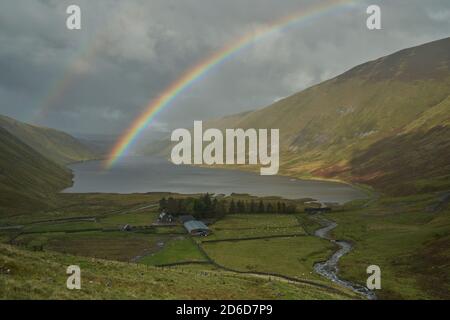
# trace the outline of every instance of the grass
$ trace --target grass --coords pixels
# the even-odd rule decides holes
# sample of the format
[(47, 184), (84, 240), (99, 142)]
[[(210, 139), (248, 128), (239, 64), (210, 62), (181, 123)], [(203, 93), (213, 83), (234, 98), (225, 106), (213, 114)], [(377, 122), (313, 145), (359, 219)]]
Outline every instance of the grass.
[(207, 240), (238, 238), (258, 237), (279, 235), (296, 234), (305, 234), (303, 228), (299, 225), (298, 221), (294, 215), (282, 214), (236, 214), (232, 215), (228, 215), (211, 226), (213, 233), (209, 236)]
[[(0, 244), (0, 299), (348, 299), (348, 295), (308, 285), (295, 284), (249, 276), (237, 275), (219, 271), (211, 271), (181, 270), (174, 268), (161, 269), (141, 264), (130, 264), (118, 262), (76, 257), (54, 253), (24, 251), (11, 246)], [(78, 264), (81, 268), (82, 282), (82, 289), (73, 291), (66, 289), (66, 267), (73, 264)]]
[(15, 239), (14, 243), (18, 245), (33, 249), (37, 248), (48, 251), (55, 251), (80, 256), (102, 258), (111, 260), (126, 261), (132, 261), (137, 258), (160, 250), (164, 243), (168, 240), (167, 236), (161, 235), (143, 234), (118, 231), (114, 232), (86, 231), (88, 232), (66, 233), (46, 233), (22, 235)]
[(146, 211), (128, 213), (126, 214), (120, 214), (108, 216), (104, 218), (100, 218), (99, 221), (100, 224), (105, 227), (117, 227), (122, 226), (128, 224), (135, 226), (147, 226), (151, 224), (156, 221), (158, 214), (157, 212), (149, 212), (148, 210), (144, 210)]
[[(35, 210), (13, 216), (0, 216), (0, 225), (29, 224), (35, 223), (46, 220), (63, 219), (79, 217), (89, 217), (106, 218), (112, 215), (137, 213), (136, 214), (147, 212), (150, 216), (150, 222), (152, 215), (157, 209), (159, 199), (167, 195), (167, 193), (129, 194), (66, 194), (62, 193), (54, 196), (55, 200), (54, 207), (43, 210), (38, 208)], [(142, 209), (146, 207), (150, 208)]]
[(24, 227), (21, 231), (25, 233), (38, 233), (59, 232), (78, 232), (86, 230), (97, 229), (101, 229), (101, 225), (99, 223), (87, 221), (81, 221), (79, 222), (63, 222), (59, 223), (51, 222), (33, 225)]
[(296, 217), (298, 219), (298, 223), (300, 224), (307, 234), (311, 235), (313, 234), (315, 230), (316, 230), (323, 226), (316, 220), (310, 219), (308, 214), (302, 213), (301, 214), (297, 214)]
[[(155, 195), (62, 195), (61, 207), (54, 210), (34, 215), (33, 217), (18, 216), (9, 224), (24, 223), (23, 233), (14, 239), (14, 243), (22, 247), (36, 251), (57, 252), (83, 259), (87, 257), (129, 262), (134, 261), (148, 265), (157, 265), (196, 261), (201, 262), (208, 262), (208, 258), (199, 250), (197, 246), (186, 234), (182, 226), (158, 227), (137, 230), (133, 232), (109, 231), (125, 224), (140, 226), (150, 225), (156, 217), (155, 207), (142, 210), (138, 209), (155, 203)], [(327, 281), (311, 274), (314, 261), (323, 259), (332, 252), (328, 243), (312, 237), (301, 237), (297, 238), (280, 238), (256, 241), (243, 241), (233, 247), (243, 254), (249, 254), (247, 258), (256, 263), (253, 271), (276, 272), (289, 276), (296, 276), (303, 279), (313, 279)], [(212, 225), (213, 235), (207, 238), (196, 239), (196, 241), (239, 237), (246, 238), (258, 236), (270, 237), (291, 234), (305, 234), (296, 215), (278, 214), (238, 214), (228, 216)], [(222, 243), (216, 245), (206, 244), (202, 245), (210, 255), (210, 248), (220, 248), (211, 253), (211, 257), (234, 255), (224, 266), (241, 268), (233, 260), (236, 256), (228, 246), (220, 247)], [(60, 219), (64, 217), (96, 217), (93, 221), (58, 221), (38, 222), (43, 220)], [(211, 264), (201, 265), (181, 266), (179, 270), (207, 270), (215, 269)], [(0, 234), (9, 240), (16, 235), (16, 231), (2, 231)], [(296, 248), (296, 253), (282, 256), (282, 252), (292, 252), (292, 248)], [(276, 257), (268, 260), (263, 252)], [(87, 208), (78, 203), (81, 199)], [(324, 249), (321, 255), (317, 251)]]
[(193, 241), (185, 236), (181, 236), (173, 239), (166, 244), (163, 249), (155, 253), (146, 256), (138, 260), (139, 264), (140, 263), (152, 265), (160, 265), (176, 263), (184, 262), (201, 261), (208, 261), (205, 257), (199, 250)]
[(314, 237), (304, 236), (297, 237), (277, 238), (270, 239), (235, 241), (214, 242), (210, 243), (206, 242), (202, 243), (202, 247), (211, 258), (220, 265), (240, 271), (262, 272), (275, 273), (310, 280), (324, 280), (313, 272), (313, 264), (318, 261), (325, 260), (331, 253), (334, 248), (326, 241)]
[(426, 195), (397, 198), (383, 198), (378, 202), (366, 208), (357, 207), (340, 213), (333, 213), (327, 216), (338, 222), (339, 226), (334, 230), (334, 237), (340, 239), (350, 239), (354, 244), (354, 250), (348, 255), (343, 257), (340, 264), (342, 277), (365, 285), (367, 275), (365, 271), (368, 265), (377, 264), (382, 270), (382, 289), (377, 293), (380, 298), (393, 299), (450, 299), (450, 210), (448, 206), (438, 211), (432, 211), (433, 205), (438, 201), (436, 193)]
[(52, 206), (55, 200), (54, 193), (70, 185), (72, 176), (69, 170), (49, 160), (39, 153), (5, 130), (0, 126), (0, 191), (1, 195), (0, 200), (0, 217), (9, 217), (30, 212), (35, 210), (48, 208)]
[(40, 127), (21, 122), (11, 118), (0, 115), (0, 127), (5, 129), (26, 144), (49, 159), (57, 163), (64, 164), (72, 163), (78, 161), (84, 161), (98, 158), (99, 155), (95, 153), (92, 149), (86, 146), (73, 137), (61, 131), (48, 128)]
[[(367, 200), (355, 201), (325, 216), (339, 223), (332, 236), (338, 239), (346, 239), (354, 242), (354, 250), (341, 259), (339, 276), (364, 285), (367, 277), (365, 271), (368, 265), (378, 264), (382, 271), (382, 290), (376, 293), (381, 299), (449, 298), (450, 225), (449, 208), (440, 203), (442, 194), (425, 194), (398, 198), (382, 197), (366, 206)], [(26, 224), (19, 236), (16, 230), (0, 230), (0, 242), (8, 242), (15, 237), (14, 243), (29, 251), (2, 246), (4, 250), (11, 250), (19, 255), (15, 261), (17, 268), (25, 268), (20, 257), (51, 257), (83, 263), (93, 258), (130, 262), (137, 261), (148, 266), (193, 261), (204, 262), (208, 260), (186, 235), (182, 226), (158, 227), (131, 232), (111, 231), (125, 224), (140, 226), (149, 225), (156, 216), (158, 194), (138, 195), (65, 195), (59, 195), (58, 208), (29, 215), (17, 215), (0, 221), (2, 225)], [(241, 214), (229, 215), (211, 225), (213, 233), (210, 237), (194, 239), (214, 261), (225, 267), (241, 271), (277, 273), (327, 284), (331, 282), (313, 273), (313, 264), (328, 257), (335, 249), (329, 242), (310, 236), (320, 225), (307, 214)], [(31, 275), (28, 279), (24, 275), (11, 282), (6, 282), (12, 289), (0, 289), (0, 297), (68, 297), (68, 292), (39, 284)], [(240, 276), (221, 271), (211, 264), (192, 264), (169, 268), (174, 272), (190, 273), (194, 276), (217, 272), (216, 281), (224, 277), (235, 285)], [(112, 288), (98, 289), (72, 298), (89, 297), (161, 297), (149, 293), (144, 287), (128, 293), (117, 285)], [(328, 292), (309, 290), (299, 293), (294, 289), (284, 288), (273, 296), (285, 299), (300, 297), (335, 298)], [(160, 281), (166, 284), (171, 292), (166, 292), (164, 297), (184, 297), (188, 292), (179, 292), (171, 287), (171, 273), (162, 273)], [(213, 297), (232, 297), (251, 298), (243, 293), (254, 288), (234, 287), (239, 293), (231, 294), (220, 291)], [(95, 221), (39, 221), (69, 217), (96, 217)], [(202, 298), (202, 286), (191, 286), (188, 297)], [(110, 273), (108, 278), (117, 278), (122, 285), (122, 272), (115, 274)], [(29, 292), (19, 292), (27, 285), (37, 285)], [(213, 240), (235, 239), (242, 239), (237, 241), (207, 242)], [(6, 281), (11, 278), (0, 274), (0, 281)], [(265, 239), (242, 240), (259, 236)], [(268, 298), (274, 291), (269, 291), (263, 295)], [(297, 237), (288, 237), (289, 234), (303, 234)], [(108, 265), (114, 262), (103, 262)]]

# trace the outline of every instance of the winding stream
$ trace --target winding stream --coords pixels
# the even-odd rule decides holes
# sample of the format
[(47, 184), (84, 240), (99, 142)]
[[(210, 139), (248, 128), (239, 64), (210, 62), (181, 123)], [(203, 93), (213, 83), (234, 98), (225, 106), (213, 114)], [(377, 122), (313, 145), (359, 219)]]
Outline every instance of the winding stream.
[(370, 300), (374, 300), (377, 299), (376, 294), (368, 288), (352, 282), (339, 278), (338, 273), (339, 272), (338, 263), (340, 258), (351, 251), (353, 247), (350, 242), (341, 240), (334, 240), (329, 236), (329, 232), (338, 226), (335, 222), (322, 218), (321, 218), (319, 222), (325, 226), (315, 231), (314, 235), (338, 245), (339, 248), (327, 261), (314, 264), (314, 270), (319, 274), (331, 280), (364, 296)]

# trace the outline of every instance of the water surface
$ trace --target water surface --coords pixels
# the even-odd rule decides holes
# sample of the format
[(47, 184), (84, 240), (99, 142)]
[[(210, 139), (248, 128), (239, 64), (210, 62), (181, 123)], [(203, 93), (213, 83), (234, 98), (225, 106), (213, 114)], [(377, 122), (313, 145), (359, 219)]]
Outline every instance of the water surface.
[(112, 168), (108, 170), (103, 170), (101, 161), (91, 161), (70, 165), (75, 175), (73, 187), (65, 190), (65, 192), (76, 193), (89, 193), (93, 192), (112, 193), (137, 193), (156, 192), (193, 193), (215, 193), (219, 194), (244, 193), (260, 196), (280, 196), (291, 199), (306, 198), (312, 198), (324, 202), (337, 202), (342, 203), (352, 200), (367, 197), (364, 193), (348, 185), (335, 182), (301, 180), (278, 176), (262, 176), (256, 173), (234, 170), (210, 168), (204, 168), (189, 166), (177, 166), (161, 158), (137, 156), (123, 159)]

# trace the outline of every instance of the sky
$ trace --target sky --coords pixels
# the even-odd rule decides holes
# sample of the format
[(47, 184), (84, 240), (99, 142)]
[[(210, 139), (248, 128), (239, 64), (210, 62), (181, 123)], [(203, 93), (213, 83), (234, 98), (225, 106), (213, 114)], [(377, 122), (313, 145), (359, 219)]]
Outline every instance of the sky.
[[(321, 0), (98, 0), (94, 1), (84, 0), (0, 0), (0, 113), (20, 120), (77, 134), (120, 135), (154, 98), (188, 69), (240, 36), (292, 12), (305, 9)], [(337, 75), (357, 65), (405, 48), (450, 36), (450, 2), (446, 0), (362, 0), (344, 10), (337, 10), (277, 32), (250, 46), (205, 75), (161, 112), (148, 129), (149, 132), (164, 132), (177, 127), (191, 128), (194, 120), (204, 120), (264, 107), (282, 98)], [(366, 26), (366, 9), (369, 4), (377, 4), (382, 8), (382, 30), (368, 30)], [(66, 25), (66, 9), (71, 3), (81, 7), (82, 30), (67, 30)]]

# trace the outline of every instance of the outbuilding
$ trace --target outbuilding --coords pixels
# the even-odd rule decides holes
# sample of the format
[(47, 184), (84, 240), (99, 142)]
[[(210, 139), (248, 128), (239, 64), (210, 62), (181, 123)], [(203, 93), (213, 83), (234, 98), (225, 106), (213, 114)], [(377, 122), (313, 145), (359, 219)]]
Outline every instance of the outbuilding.
[(206, 236), (210, 234), (211, 232), (209, 228), (202, 222), (197, 220), (189, 220), (191, 221), (187, 221), (183, 224), (188, 233), (194, 236)]
[(164, 211), (162, 211), (159, 216), (158, 218), (158, 222), (163, 223), (172, 223), (174, 219), (172, 215), (170, 214), (168, 214)]

